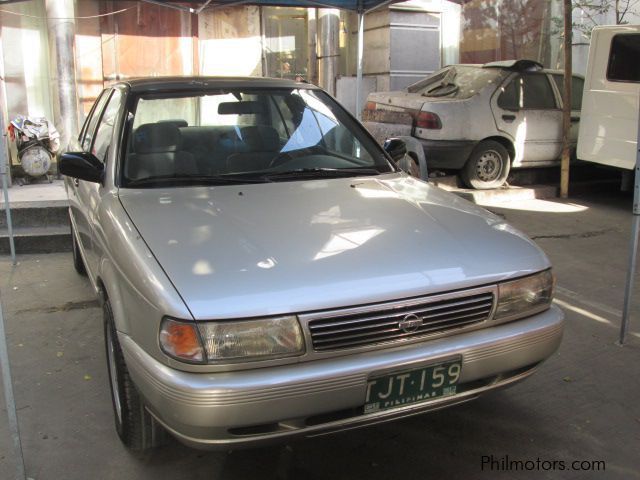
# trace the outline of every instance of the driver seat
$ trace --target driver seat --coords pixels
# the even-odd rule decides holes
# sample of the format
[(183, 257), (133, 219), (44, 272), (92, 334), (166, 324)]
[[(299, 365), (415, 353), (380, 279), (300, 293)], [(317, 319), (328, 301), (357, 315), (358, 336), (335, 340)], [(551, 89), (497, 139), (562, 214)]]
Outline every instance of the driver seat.
[(274, 127), (262, 125), (255, 126), (246, 126), (239, 129), (240, 137), (247, 149), (247, 152), (242, 152), (234, 153), (228, 156), (226, 161), (227, 173), (241, 173), (262, 170), (268, 168), (270, 162), (279, 152), (281, 148), (280, 136)]

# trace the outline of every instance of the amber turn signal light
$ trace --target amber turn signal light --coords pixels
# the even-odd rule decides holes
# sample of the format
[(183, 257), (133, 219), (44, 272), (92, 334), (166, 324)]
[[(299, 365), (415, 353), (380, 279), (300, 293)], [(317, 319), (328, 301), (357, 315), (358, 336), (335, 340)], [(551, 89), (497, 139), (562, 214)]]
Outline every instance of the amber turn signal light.
[(163, 351), (168, 355), (183, 361), (200, 362), (204, 361), (203, 349), (195, 323), (191, 322), (179, 322), (165, 317), (162, 322), (160, 332), (160, 344)]

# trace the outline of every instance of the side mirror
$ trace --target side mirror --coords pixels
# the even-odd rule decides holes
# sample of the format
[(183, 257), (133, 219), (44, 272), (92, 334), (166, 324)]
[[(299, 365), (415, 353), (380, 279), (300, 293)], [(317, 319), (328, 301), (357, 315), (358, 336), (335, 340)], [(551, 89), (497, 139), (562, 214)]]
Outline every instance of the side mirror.
[(68, 152), (61, 155), (58, 168), (61, 174), (74, 178), (96, 183), (102, 183), (104, 170), (103, 165), (93, 154), (86, 152)]
[(403, 159), (407, 152), (407, 147), (404, 141), (400, 139), (396, 138), (390, 138), (385, 141), (383, 146), (384, 150), (388, 153), (395, 162), (397, 162)]

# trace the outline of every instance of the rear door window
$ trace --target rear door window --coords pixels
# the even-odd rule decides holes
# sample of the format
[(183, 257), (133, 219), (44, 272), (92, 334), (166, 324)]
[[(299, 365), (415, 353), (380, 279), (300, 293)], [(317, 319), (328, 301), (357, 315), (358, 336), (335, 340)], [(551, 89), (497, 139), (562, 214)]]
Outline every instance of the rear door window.
[(607, 79), (611, 81), (626, 82), (640, 82), (640, 63), (638, 60), (640, 57), (640, 34), (619, 34), (614, 36), (612, 40), (607, 71)]
[(501, 92), (498, 98), (498, 106), (503, 109), (508, 110), (514, 111), (520, 109), (520, 78), (521, 77), (517, 76), (509, 82), (506, 86), (502, 87)]
[(522, 85), (522, 107), (525, 109), (539, 110), (546, 109), (553, 109), (558, 108), (551, 85), (546, 74), (541, 73), (539, 74), (526, 74), (521, 77)]

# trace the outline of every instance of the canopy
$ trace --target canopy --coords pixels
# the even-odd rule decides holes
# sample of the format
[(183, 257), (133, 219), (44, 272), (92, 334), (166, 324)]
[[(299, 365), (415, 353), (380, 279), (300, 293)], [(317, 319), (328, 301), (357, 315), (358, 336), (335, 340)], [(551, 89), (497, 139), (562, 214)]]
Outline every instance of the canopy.
[(200, 13), (202, 10), (211, 8), (244, 5), (269, 6), (304, 7), (309, 8), (334, 8), (359, 12), (363, 13), (388, 4), (397, 3), (405, 0), (207, 0), (188, 0), (184, 1), (164, 0), (140, 0), (148, 3), (152, 3), (180, 9), (187, 10), (193, 13)]

